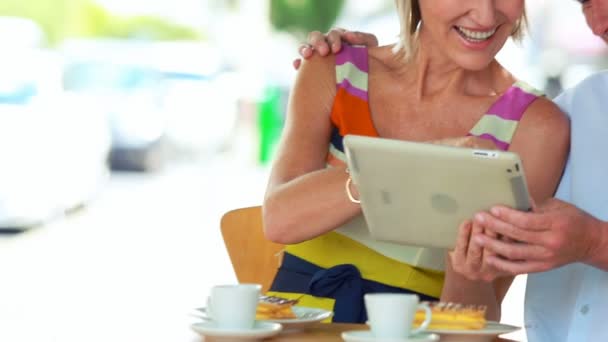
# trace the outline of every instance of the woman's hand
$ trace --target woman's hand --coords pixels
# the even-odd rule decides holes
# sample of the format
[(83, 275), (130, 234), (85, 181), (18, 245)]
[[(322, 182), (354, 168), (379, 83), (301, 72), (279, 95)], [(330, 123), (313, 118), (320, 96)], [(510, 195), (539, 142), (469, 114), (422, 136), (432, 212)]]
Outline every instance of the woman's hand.
[(486, 258), (492, 255), (475, 243), (473, 235), (486, 234), (482, 225), (474, 224), (470, 219), (460, 225), (455, 249), (448, 254), (445, 283), (442, 292), (441, 301), (458, 302), (487, 306), (487, 318), (493, 320), (500, 320), (500, 305), (513, 279), (512, 277), (504, 277), (505, 274), (487, 263)]
[(496, 239), (497, 235), (493, 232), (486, 230), (479, 224), (468, 219), (460, 225), (455, 249), (449, 255), (452, 267), (455, 271), (471, 281), (479, 281), (490, 282), (498, 278), (509, 274), (499, 270), (486, 262), (487, 257), (495, 257), (495, 254), (485, 249), (473, 239), (473, 236), (486, 235), (491, 238)]
[[(331, 53), (338, 53), (342, 48), (342, 43), (345, 42), (352, 45), (362, 45), (370, 47), (378, 46), (378, 41), (375, 35), (368, 33), (354, 31), (350, 31), (340, 28), (335, 28), (324, 34), (318, 31), (309, 32), (307, 43), (303, 44), (299, 47), (299, 54), (305, 59), (311, 58), (316, 51), (320, 56), (325, 56)], [(301, 59), (296, 59), (293, 63), (294, 68), (298, 70), (301, 63)]]
[(456, 147), (473, 148), (480, 149), (493, 150), (497, 149), (496, 145), (491, 140), (478, 137), (474, 136), (463, 136), (465, 137), (450, 138), (432, 141), (430, 143), (436, 144)]

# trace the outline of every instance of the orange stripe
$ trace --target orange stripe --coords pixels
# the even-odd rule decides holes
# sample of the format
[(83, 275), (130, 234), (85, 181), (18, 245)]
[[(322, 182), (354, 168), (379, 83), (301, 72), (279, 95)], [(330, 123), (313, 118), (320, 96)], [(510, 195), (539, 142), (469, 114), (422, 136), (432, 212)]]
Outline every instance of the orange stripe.
[(335, 126), (339, 128), (340, 135), (344, 136), (348, 134), (354, 134), (368, 136), (378, 136), (372, 121), (367, 102), (350, 94), (343, 89), (338, 89), (335, 99), (331, 115), (331, 119)]

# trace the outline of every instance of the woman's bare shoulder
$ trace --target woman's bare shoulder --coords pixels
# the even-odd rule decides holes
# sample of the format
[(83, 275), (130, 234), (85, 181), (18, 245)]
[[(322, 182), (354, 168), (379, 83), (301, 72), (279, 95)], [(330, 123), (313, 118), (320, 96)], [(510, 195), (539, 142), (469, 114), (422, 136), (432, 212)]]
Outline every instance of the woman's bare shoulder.
[(567, 116), (550, 100), (540, 96), (529, 106), (521, 120), (510, 147), (512, 151), (519, 153), (525, 167), (531, 194), (537, 202), (550, 197), (554, 194), (567, 158), (570, 142), (570, 125)]
[(529, 106), (521, 120), (518, 128), (514, 137), (512, 146), (515, 150), (520, 149), (530, 149), (531, 145), (546, 149), (568, 150), (570, 138), (570, 123), (568, 118), (553, 101), (544, 97), (539, 97)]
[(541, 96), (533, 102), (527, 110), (522, 120), (525, 124), (526, 122), (530, 123), (531, 128), (541, 131), (550, 131), (554, 133), (562, 133), (569, 132), (569, 120), (567, 116), (554, 102), (547, 98)]
[(394, 45), (384, 45), (386, 46), (373, 47), (368, 49), (369, 60), (370, 66), (370, 71), (377, 70), (392, 70), (403, 66), (404, 62), (397, 54), (393, 51)]

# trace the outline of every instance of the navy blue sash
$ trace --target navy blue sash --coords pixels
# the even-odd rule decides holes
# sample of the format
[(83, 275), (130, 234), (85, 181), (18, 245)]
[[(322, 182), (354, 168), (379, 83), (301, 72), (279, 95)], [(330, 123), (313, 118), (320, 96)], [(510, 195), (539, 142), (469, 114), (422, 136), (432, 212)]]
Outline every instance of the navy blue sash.
[(406, 293), (417, 294), (422, 301), (436, 301), (436, 298), (405, 289), (387, 285), (377, 282), (363, 279), (359, 271), (354, 265), (348, 264), (338, 265), (328, 269), (324, 269), (288, 253), (284, 253), (282, 263), (271, 287), (270, 291), (308, 294), (315, 297), (335, 298), (333, 322), (350, 323), (365, 323), (367, 319), (363, 298), (365, 293)]

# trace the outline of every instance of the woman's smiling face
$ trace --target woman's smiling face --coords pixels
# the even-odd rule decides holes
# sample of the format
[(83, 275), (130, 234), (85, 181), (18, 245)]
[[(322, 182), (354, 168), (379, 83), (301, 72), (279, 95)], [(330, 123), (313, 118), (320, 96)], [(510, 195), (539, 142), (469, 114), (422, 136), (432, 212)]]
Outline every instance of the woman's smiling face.
[(440, 47), (445, 55), (461, 67), (471, 70), (479, 70), (484, 68), (492, 61), (519, 24), (524, 12), (524, 0), (419, 0), (422, 19), (421, 39), (427, 39), (426, 44), (430, 43)]

